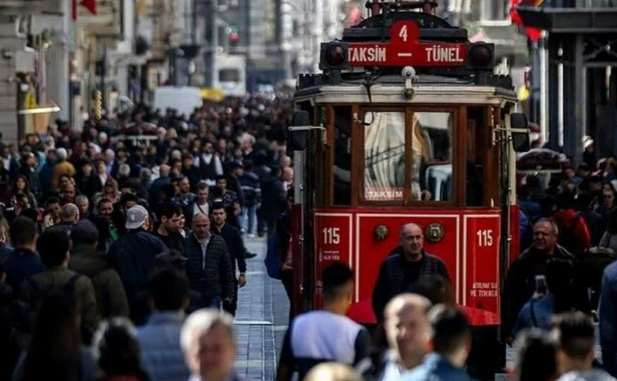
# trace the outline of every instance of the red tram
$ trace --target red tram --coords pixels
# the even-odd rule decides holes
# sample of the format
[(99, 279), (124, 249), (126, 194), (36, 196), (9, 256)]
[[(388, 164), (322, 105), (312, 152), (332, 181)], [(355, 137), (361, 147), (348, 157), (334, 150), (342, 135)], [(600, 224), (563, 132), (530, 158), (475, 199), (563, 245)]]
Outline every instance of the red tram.
[(371, 307), (372, 293), (381, 263), (399, 244), (399, 231), (402, 225), (413, 221), (425, 230), (425, 250), (444, 259), (450, 275), (456, 301), (467, 313), (473, 325), (483, 332), (486, 352), (495, 357), (500, 319), (500, 288), (507, 266), (518, 252), (518, 211), (515, 198), (516, 152), (529, 149), (529, 130), (525, 115), (514, 113), (517, 100), (510, 77), (494, 75), (494, 45), (468, 42), (467, 30), (454, 27), (434, 14), (435, 1), (374, 1), (366, 3), (371, 15), (355, 27), (346, 29), (342, 39), (321, 44), (320, 74), (300, 75), (294, 100), (296, 111), (289, 136), (289, 149), (294, 151), (296, 178), (292, 229), (296, 312), (318, 308), (321, 302), (320, 271), (332, 261), (343, 261), (353, 267), (356, 277), (351, 318), (367, 325), (376, 323)]

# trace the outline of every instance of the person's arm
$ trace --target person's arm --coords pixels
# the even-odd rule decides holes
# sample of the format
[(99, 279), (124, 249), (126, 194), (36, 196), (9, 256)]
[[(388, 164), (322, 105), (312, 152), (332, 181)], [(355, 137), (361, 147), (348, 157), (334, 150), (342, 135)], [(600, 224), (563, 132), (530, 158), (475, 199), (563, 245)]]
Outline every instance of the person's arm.
[(234, 229), (234, 239), (233, 239), (235, 247), (234, 246), (234, 251), (236, 254), (236, 259), (239, 270), (241, 274), (245, 274), (247, 270), (246, 259), (246, 250), (242, 236), (240, 234), (239, 230)]
[(600, 342), (602, 353), (603, 365), (610, 374), (614, 376), (617, 374), (617, 365), (615, 361), (617, 352), (615, 349), (617, 341), (615, 325), (617, 322), (617, 316), (615, 303), (617, 302), (617, 293), (612, 281), (605, 271), (602, 281), (601, 293), (599, 305), (599, 322)]
[(582, 255), (585, 250), (591, 246), (591, 235), (589, 230), (588, 225), (583, 217), (581, 215), (579, 223), (577, 227), (577, 235), (579, 246), (582, 250), (582, 252), (578, 254)]
[(372, 295), (372, 305), (373, 311), (376, 317), (378, 322), (384, 321), (384, 310), (386, 305), (389, 300), (388, 300), (387, 284), (386, 286), (387, 278), (386, 261), (384, 261), (381, 266), (377, 280)]
[(445, 264), (442, 260), (439, 259), (438, 270), (440, 276), (441, 276), (449, 282), (451, 282), (451, 280), (449, 276), (447, 268)]
[(355, 366), (359, 364), (361, 361), (370, 356), (370, 350), (371, 340), (369, 332), (366, 328), (362, 327), (358, 334), (354, 343), (355, 356), (353, 365)]
[(96, 298), (96, 294), (92, 283), (90, 279), (82, 276), (79, 281), (82, 282), (80, 301), (81, 305), (82, 331), (86, 337), (84, 342), (89, 343), (97, 329), (100, 318)]
[(130, 309), (124, 287), (118, 274), (115, 270), (109, 268), (107, 276), (107, 286), (109, 302), (109, 312), (111, 316), (130, 317)]
[(233, 274), (233, 270), (228, 250), (224, 242), (221, 242), (221, 257), (219, 263), (219, 267), (220, 277), (222, 281), (221, 288), (222, 286), (222, 294), (223, 300), (231, 301), (233, 297), (234, 279), (235, 274)]
[(291, 327), (290, 325), (284, 337), (280, 358), (278, 366), (276, 380), (279, 381), (291, 381), (295, 369), (295, 360), (292, 349), (291, 344)]

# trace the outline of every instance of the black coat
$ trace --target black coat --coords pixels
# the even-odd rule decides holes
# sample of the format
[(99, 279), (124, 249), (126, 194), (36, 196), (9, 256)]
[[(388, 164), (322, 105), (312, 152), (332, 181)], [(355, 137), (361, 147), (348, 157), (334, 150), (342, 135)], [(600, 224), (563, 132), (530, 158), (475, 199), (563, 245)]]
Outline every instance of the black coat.
[[(403, 256), (397, 253), (386, 258), (382, 263), (373, 293), (372, 298), (372, 305), (375, 315), (379, 321), (383, 321), (383, 312), (388, 302), (394, 297), (402, 293), (406, 292), (409, 285), (405, 284), (406, 277), (405, 268), (407, 264)], [(430, 275), (438, 275), (450, 280), (445, 264), (441, 259), (425, 252), (419, 262), (419, 276)], [(420, 278), (412, 280), (416, 281)]]
[(200, 293), (205, 301), (216, 296), (220, 296), (223, 300), (232, 298), (234, 285), (232, 266), (229, 254), (224, 240), (220, 237), (212, 234), (206, 250), (205, 269), (203, 265), (203, 253), (201, 245), (192, 233), (185, 240), (185, 244), (187, 259), (186, 267), (191, 289)]
[(212, 233), (219, 236), (224, 240), (227, 247), (232, 267), (232, 272), (235, 277), (236, 271), (236, 263), (240, 273), (245, 273), (247, 269), (246, 262), (246, 252), (243, 240), (239, 230), (237, 228), (226, 223), (220, 233), (216, 227), (211, 228)]

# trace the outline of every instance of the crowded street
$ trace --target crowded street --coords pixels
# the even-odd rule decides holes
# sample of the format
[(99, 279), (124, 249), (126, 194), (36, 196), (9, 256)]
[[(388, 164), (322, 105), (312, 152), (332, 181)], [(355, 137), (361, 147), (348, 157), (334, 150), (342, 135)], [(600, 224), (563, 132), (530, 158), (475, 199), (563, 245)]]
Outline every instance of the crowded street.
[(0, 381), (617, 381), (617, 74), (617, 1), (607, 0), (0, 0)]

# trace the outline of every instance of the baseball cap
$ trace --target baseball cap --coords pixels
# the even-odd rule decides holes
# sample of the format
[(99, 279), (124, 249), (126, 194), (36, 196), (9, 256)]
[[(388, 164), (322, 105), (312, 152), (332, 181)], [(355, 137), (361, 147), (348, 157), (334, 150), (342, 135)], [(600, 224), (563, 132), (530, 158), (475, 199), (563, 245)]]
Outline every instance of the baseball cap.
[(136, 229), (141, 227), (148, 217), (148, 212), (143, 206), (137, 205), (127, 210), (127, 219), (125, 227), (129, 230)]

